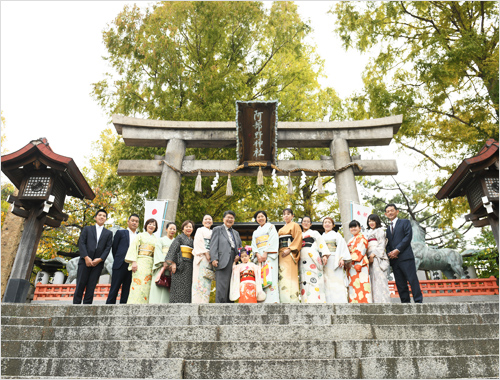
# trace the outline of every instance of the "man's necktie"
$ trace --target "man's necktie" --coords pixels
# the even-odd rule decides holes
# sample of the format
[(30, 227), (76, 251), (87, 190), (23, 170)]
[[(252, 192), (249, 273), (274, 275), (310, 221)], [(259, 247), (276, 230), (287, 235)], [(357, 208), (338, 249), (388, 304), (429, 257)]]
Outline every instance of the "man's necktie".
[(393, 222), (390, 222), (391, 235), (392, 235), (394, 230), (393, 226)]
[(236, 248), (236, 243), (232, 228), (229, 228), (230, 235), (232, 239), (232, 241), (234, 245), (233, 249), (234, 248)]

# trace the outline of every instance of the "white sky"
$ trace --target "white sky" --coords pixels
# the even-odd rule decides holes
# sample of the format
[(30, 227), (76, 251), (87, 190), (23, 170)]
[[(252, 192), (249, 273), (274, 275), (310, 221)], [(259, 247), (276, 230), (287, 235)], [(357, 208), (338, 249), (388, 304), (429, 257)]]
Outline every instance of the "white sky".
[[(107, 118), (102, 110), (90, 96), (91, 84), (103, 79), (103, 74), (110, 69), (101, 57), (106, 54), (101, 33), (123, 8), (124, 4), (135, 4), (130, 1), (1, 1), (1, 108), (6, 119), (6, 148), (10, 152), (18, 150), (31, 140), (45, 136), (56, 153), (72, 157), (79, 167), (84, 166), (91, 147), (91, 142), (97, 140), (101, 131), (107, 127)], [(333, 33), (333, 16), (325, 14), (334, 2), (298, 2), (299, 8), (304, 17), (310, 19), (314, 30), (313, 40), (318, 46), (319, 53), (325, 60), (325, 67), (328, 77), (322, 84), (334, 87), (340, 96), (346, 96), (363, 86), (359, 76), (367, 60), (354, 51), (346, 52), (340, 46), (340, 41)], [(151, 2), (142, 2), (143, 7)]]
[[(54, 151), (59, 154), (72, 157), (80, 168), (86, 165), (91, 152), (91, 142), (98, 140), (100, 132), (111, 125), (100, 106), (90, 96), (91, 84), (104, 78), (104, 73), (111, 70), (102, 58), (106, 53), (102, 38), (102, 32), (126, 4), (133, 5), (134, 1), (1, 1), (1, 109), (6, 120), (5, 134), (7, 139), (3, 149), (12, 152), (24, 147), (29, 141), (45, 136)], [(354, 50), (346, 51), (342, 47), (339, 39), (333, 32), (334, 16), (326, 13), (336, 3), (331, 1), (298, 1), (299, 10), (305, 19), (309, 19), (314, 30), (310, 38), (317, 45), (319, 54), (325, 61), (325, 73), (329, 76), (321, 81), (322, 85), (333, 87), (342, 98), (362, 89), (361, 74), (369, 57)], [(363, 158), (393, 158), (394, 143), (389, 147), (378, 147), (373, 153), (363, 154)], [(410, 166), (400, 161), (398, 178), (410, 181), (415, 178)], [(142, 8), (153, 2), (139, 2)]]
[[(31, 140), (46, 136), (54, 152), (72, 157), (80, 168), (86, 165), (91, 152), (91, 142), (98, 140), (101, 131), (111, 125), (101, 108), (90, 96), (91, 84), (104, 78), (103, 74), (110, 69), (102, 58), (106, 53), (102, 38), (102, 32), (126, 4), (133, 5), (135, 1), (1, 1), (1, 67), (1, 109), (6, 120), (5, 132), (7, 139), (4, 148), (10, 153), (23, 147)], [(321, 81), (321, 85), (333, 87), (342, 99), (362, 89), (361, 74), (368, 61), (369, 57), (354, 50), (346, 51), (342, 48), (340, 40), (333, 32), (334, 16), (326, 13), (336, 3), (332, 1), (298, 1), (299, 11), (305, 19), (310, 19), (313, 32), (310, 38), (317, 45), (319, 54), (325, 61), (325, 72), (328, 77)], [(388, 147), (378, 147), (371, 153), (363, 153), (362, 158), (398, 159), (399, 174), (395, 178), (401, 182), (412, 182), (430, 175), (420, 170), (416, 172), (413, 168), (414, 158), (404, 155), (395, 156), (395, 142)], [(153, 2), (138, 2), (143, 8)]]

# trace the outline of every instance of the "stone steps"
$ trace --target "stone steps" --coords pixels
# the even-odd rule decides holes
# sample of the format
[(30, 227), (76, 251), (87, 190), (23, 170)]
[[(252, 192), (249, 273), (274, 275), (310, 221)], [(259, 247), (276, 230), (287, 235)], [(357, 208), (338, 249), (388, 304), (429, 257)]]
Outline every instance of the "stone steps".
[(35, 317), (73, 316), (113, 316), (158, 315), (189, 315), (193, 316), (214, 315), (263, 315), (276, 314), (299, 315), (316, 315), (320, 314), (341, 315), (372, 314), (459, 314), (492, 313), (499, 314), (499, 302), (468, 302), (466, 303), (390, 304), (260, 304), (253, 305), (245, 304), (225, 304), (221, 305), (211, 304), (169, 304), (168, 306), (155, 304), (147, 305), (84, 305), (2, 304), (1, 316)]
[[(499, 323), (498, 314), (490, 313), (486, 314), (387, 314), (383, 315), (379, 314), (331, 315), (327, 314), (309, 315), (300, 315), (292, 316), (284, 314), (254, 315), (246, 321), (247, 324), (266, 325), (286, 325), (291, 324), (295, 325), (310, 324), (316, 325), (359, 324), (399, 324), (403, 325), (424, 324), (468, 324)], [(91, 326), (95, 327), (108, 326), (135, 326), (139, 324), (149, 326), (206, 325), (233, 325), (241, 322), (233, 317), (220, 315), (214, 316), (200, 316), (182, 315), (160, 316), (143, 315), (127, 316), (118, 316), (80, 316), (74, 317), (68, 316), (56, 317), (23, 317), (11, 316), (1, 317), (1, 325), (36, 326), (52, 326), (56, 327), (75, 326)]]
[(463, 303), (340, 305), (265, 305), (212, 305), (177, 304), (173, 305), (78, 305), (2, 304), (1, 315), (2, 378), (278, 378), (498, 378), (499, 353), (498, 302)]
[(381, 325), (359, 324), (345, 324), (340, 329), (338, 325), (323, 325), (319, 326), (309, 325), (282, 325), (247, 325), (243, 328), (247, 335), (242, 334), (243, 327), (239, 325), (205, 326), (179, 325), (174, 329), (156, 326), (141, 326), (73, 327), (5, 326), (1, 326), (2, 340), (58, 340), (62, 339), (77, 340), (120, 340), (125, 336), (133, 340), (155, 340), (159, 338), (174, 341), (221, 341), (244, 340), (248, 339), (248, 335), (255, 336), (265, 336), (274, 341), (305, 340), (366, 339), (390, 339), (396, 337), (400, 339), (414, 339), (418, 337), (422, 339), (430, 339), (438, 337), (442, 339), (465, 338), (483, 338), (498, 337), (498, 324), (464, 325), (460, 324), (448, 325), (431, 324), (417, 325)]
[(267, 359), (217, 360), (190, 360), (157, 358), (141, 359), (84, 359), (16, 358), (2, 359), (2, 378), (14, 377), (35, 378), (34, 373), (46, 378), (83, 378), (67, 376), (67, 374), (83, 373), (85, 378), (143, 378), (164, 379), (175, 378), (198, 379), (208, 378), (221, 379), (253, 379), (311, 379), (315, 378), (336, 379), (369, 378), (373, 379), (400, 378), (494, 378), (498, 376), (498, 355), (484, 356), (430, 356), (406, 358), (392, 357), (349, 358), (345, 359), (299, 359), (271, 360)]
[(166, 358), (187, 358), (199, 360), (241, 359), (242, 352), (251, 352), (254, 357), (277, 359), (320, 357), (326, 359), (361, 357), (410, 357), (434, 354), (440, 356), (499, 354), (498, 338), (482, 338), (480, 339), (450, 339), (446, 340), (424, 339), (403, 340), (393, 339), (334, 340), (281, 341), (278, 350), (275, 342), (258, 341), (252, 342), (230, 341), (186, 341), (174, 342), (163, 340), (140, 341), (120, 340), (94, 340), (78, 341), (70, 340), (48, 341), (16, 340), (2, 341), (2, 357), (18, 357), (37, 358), (47, 357), (60, 358), (68, 357), (91, 358), (121, 358), (146, 359), (155, 356)]

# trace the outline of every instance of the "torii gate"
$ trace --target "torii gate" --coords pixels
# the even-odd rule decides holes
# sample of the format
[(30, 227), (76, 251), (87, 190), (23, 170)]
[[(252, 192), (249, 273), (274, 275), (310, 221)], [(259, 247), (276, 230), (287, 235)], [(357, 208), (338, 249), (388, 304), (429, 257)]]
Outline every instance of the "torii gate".
[[(185, 148), (235, 148), (237, 144), (237, 132), (234, 121), (227, 122), (207, 121), (167, 121), (142, 119), (113, 114), (112, 121), (118, 134), (123, 136), (126, 146), (159, 147), (166, 147), (165, 156), (155, 156), (155, 160), (120, 160), (118, 166), (118, 174), (125, 176), (161, 176), (157, 199), (169, 200), (165, 219), (175, 221), (181, 182), (181, 175), (196, 176), (199, 170), (206, 170), (211, 172), (201, 172), (205, 176), (213, 176), (215, 172), (228, 172), (236, 169), (239, 163), (235, 160), (195, 160), (193, 156), (185, 157)], [(277, 147), (330, 148), (331, 157), (322, 156), (320, 160), (277, 160), (277, 166), (286, 171), (300, 168), (307, 175), (316, 176), (318, 172), (325, 176), (334, 176), (336, 184), (344, 235), (347, 240), (350, 235), (347, 226), (351, 219), (350, 202), (359, 203), (359, 197), (354, 176), (379, 175), (394, 175), (398, 173), (396, 160), (361, 160), (350, 156), (349, 147), (360, 147), (389, 145), (394, 134), (398, 132), (402, 122), (402, 115), (358, 121), (324, 122), (280, 122), (277, 126)], [(234, 176), (257, 176), (257, 171), (253, 169), (244, 169), (230, 174)], [(263, 170), (264, 175), (271, 175), (271, 170), (269, 166)], [(301, 175), (299, 170), (290, 175)], [(289, 175), (278, 171), (276, 175)]]

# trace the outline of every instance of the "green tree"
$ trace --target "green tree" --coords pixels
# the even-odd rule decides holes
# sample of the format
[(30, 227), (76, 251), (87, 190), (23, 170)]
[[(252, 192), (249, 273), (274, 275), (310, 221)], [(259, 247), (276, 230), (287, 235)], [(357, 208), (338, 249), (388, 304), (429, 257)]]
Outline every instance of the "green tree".
[(336, 30), (346, 48), (355, 48), (364, 53), (380, 46), (380, 51), (367, 67), (364, 74), (365, 89), (363, 94), (353, 98), (353, 112), (361, 112), (370, 117), (379, 117), (394, 114), (404, 114), (404, 121), (396, 140), (405, 146), (416, 151), (440, 168), (452, 169), (444, 164), (438, 164), (438, 160), (448, 157), (450, 153), (466, 155), (475, 154), (488, 138), (498, 136), (498, 8), (496, 2), (454, 2), (371, 2), (365, 3), (339, 2), (332, 11), (336, 18)]
[[(373, 207), (373, 213), (379, 215), (384, 224), (388, 226), (389, 222), (385, 215), (385, 206), (389, 203), (395, 203), (400, 211), (399, 218), (412, 219), (416, 221), (424, 228), (426, 233), (425, 238), (427, 244), (439, 248), (443, 247), (455, 249), (460, 252), (470, 248), (471, 242), (466, 240), (465, 235), (472, 227), (472, 224), (464, 221), (460, 226), (448, 226), (442, 221), (443, 215), (440, 211), (442, 208), (440, 202), (435, 198), (429, 198), (428, 194), (435, 191), (435, 187), (430, 180), (419, 181), (409, 184), (400, 184), (394, 178), (393, 181), (376, 179), (373, 180), (365, 179), (361, 181), (363, 189), (363, 198), (365, 202)], [(381, 198), (381, 194), (386, 194), (386, 197)]]
[(108, 188), (105, 184), (105, 180), (111, 173), (113, 169), (109, 161), (109, 157), (117, 137), (109, 128), (101, 132), (100, 139), (92, 144), (92, 154), (89, 158), (90, 167), (83, 167), (82, 173), (93, 190), (96, 196), (92, 201), (70, 197), (66, 198), (64, 210), (69, 216), (68, 220), (62, 223), (60, 227), (56, 228), (45, 226), (37, 251), (37, 256), (46, 259), (54, 258), (62, 252), (77, 252), (80, 233), (85, 226), (95, 224), (94, 217), (96, 211), (101, 208), (106, 209), (108, 213), (108, 218), (113, 218), (115, 223), (124, 225), (126, 217), (121, 207), (120, 194)]
[[(102, 81), (95, 83), (92, 94), (109, 115), (117, 113), (154, 119), (171, 120), (185, 120), (230, 121), (235, 119), (235, 100), (279, 100), (279, 121), (315, 121), (339, 113), (340, 101), (332, 89), (321, 89), (317, 79), (322, 75), (323, 62), (315, 52), (315, 48), (304, 41), (312, 27), (300, 19), (296, 5), (291, 2), (276, 2), (266, 9), (261, 2), (160, 2), (142, 12), (138, 7), (126, 7), (102, 34), (108, 53), (105, 58), (113, 69)], [(195, 179), (183, 177), (177, 216), (178, 222), (186, 218), (201, 220), (203, 213), (210, 212), (217, 221), (225, 209), (233, 209), (241, 220), (248, 220), (255, 210), (272, 206), (279, 192), (272, 193), (269, 186), (263, 189), (256, 186), (255, 178), (232, 177), (234, 197), (225, 197), (226, 176), (221, 176), (217, 187), (212, 191), (210, 187), (213, 177), (204, 177), (202, 194), (193, 192)], [(159, 178), (143, 177), (119, 177), (111, 174), (106, 182), (109, 187), (127, 193), (124, 206), (127, 211), (143, 211), (145, 197), (151, 199), (157, 196)], [(155, 148), (125, 147), (122, 142), (117, 142), (110, 157), (115, 169), (120, 159), (153, 159), (155, 155), (164, 155), (164, 150)], [(188, 149), (186, 155), (194, 154), (197, 159), (236, 159), (235, 149)], [(306, 199), (301, 200), (298, 195), (286, 198), (289, 204), (310, 204), (312, 192), (305, 192)], [(285, 206), (281, 197), (280, 207)]]
[[(396, 142), (408, 153), (417, 154), (415, 164), (429, 169), (429, 177), (435, 180), (433, 190), (437, 191), (449, 177), (461, 160), (476, 154), (488, 138), (498, 138), (498, 70), (499, 64), (498, 41), (498, 7), (496, 2), (487, 1), (483, 2), (475, 1), (427, 2), (338, 2), (331, 11), (336, 19), (336, 32), (341, 38), (346, 49), (354, 48), (362, 52), (378, 52), (365, 69), (363, 76), (364, 88), (361, 93), (353, 95), (345, 104), (350, 117), (359, 119), (403, 114), (404, 120), (399, 133), (395, 135)], [(450, 226), (465, 206), (465, 199), (438, 204), (442, 224)], [(432, 204), (435, 192), (428, 192), (427, 201)]]
[(490, 227), (483, 227), (479, 236), (475, 238), (474, 243), (479, 248), (473, 255), (464, 258), (464, 266), (475, 266), (477, 274), (479, 278), (488, 278), (492, 276), (499, 278), (499, 254), (497, 245)]

